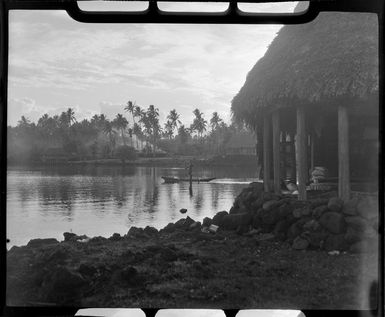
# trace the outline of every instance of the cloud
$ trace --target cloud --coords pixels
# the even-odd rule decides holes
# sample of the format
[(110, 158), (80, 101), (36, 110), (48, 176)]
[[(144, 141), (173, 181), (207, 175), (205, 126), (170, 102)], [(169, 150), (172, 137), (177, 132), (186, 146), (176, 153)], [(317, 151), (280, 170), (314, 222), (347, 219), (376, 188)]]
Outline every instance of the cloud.
[[(20, 11), (11, 13), (10, 23), (9, 82), (10, 95), (19, 99), (25, 96), (30, 96), (40, 105), (50, 105), (58, 109), (66, 105), (79, 105), (81, 114), (99, 112), (103, 100), (107, 100), (112, 105), (102, 107), (110, 116), (115, 116), (111, 109), (119, 110), (112, 106), (132, 99), (146, 107), (150, 104), (154, 104), (161, 109), (161, 116), (165, 118), (169, 110), (182, 104), (194, 108), (215, 110), (221, 113), (230, 112), (230, 101), (244, 83), (247, 73), (265, 51), (280, 26), (276, 25), (246, 25), (126, 24), (90, 24), (74, 22), (65, 12), (50, 11)], [(179, 110), (187, 122), (192, 120), (192, 112), (183, 107)]]

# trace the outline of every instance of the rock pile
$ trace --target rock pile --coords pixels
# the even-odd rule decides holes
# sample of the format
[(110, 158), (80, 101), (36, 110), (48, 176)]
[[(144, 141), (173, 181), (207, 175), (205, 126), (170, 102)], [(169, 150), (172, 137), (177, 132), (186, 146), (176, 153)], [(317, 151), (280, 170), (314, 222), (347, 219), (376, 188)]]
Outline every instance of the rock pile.
[(212, 224), (219, 226), (220, 230), (235, 230), (240, 234), (245, 234), (252, 230), (263, 233), (272, 233), (277, 239), (291, 243), (293, 249), (301, 250), (310, 249), (319, 249), (329, 251), (336, 250), (340, 251), (363, 252), (377, 248), (378, 232), (378, 204), (377, 197), (355, 197), (345, 203), (337, 197), (325, 198), (316, 198), (306, 201), (298, 201), (295, 197), (263, 192), (263, 184), (252, 183), (240, 193), (229, 212), (223, 211), (216, 214), (212, 219), (206, 217), (203, 221), (203, 226), (207, 227)]

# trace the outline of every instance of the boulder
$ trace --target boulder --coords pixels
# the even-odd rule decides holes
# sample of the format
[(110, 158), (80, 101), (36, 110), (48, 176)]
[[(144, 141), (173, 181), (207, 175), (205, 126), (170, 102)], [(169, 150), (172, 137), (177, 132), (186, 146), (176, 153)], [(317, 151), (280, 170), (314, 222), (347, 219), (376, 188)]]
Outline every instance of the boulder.
[(64, 239), (64, 241), (68, 242), (71, 241), (76, 241), (78, 237), (75, 233), (65, 232), (63, 233)]
[(333, 198), (330, 198), (327, 207), (328, 205), (328, 209), (334, 212), (340, 212), (342, 209), (344, 203), (343, 202), (340, 198), (336, 197), (331, 197)]
[(287, 203), (283, 204), (279, 207), (279, 218), (281, 219), (285, 218), (293, 212), (293, 206), (291, 204)]
[(222, 221), (223, 217), (224, 217), (229, 214), (228, 213), (227, 211), (221, 211), (219, 212), (213, 217), (211, 225), (212, 224), (217, 225), (217, 226), (221, 226), (222, 225)]
[(155, 228), (151, 226), (146, 226), (143, 231), (146, 235), (150, 236), (154, 236), (158, 234), (158, 230)]
[(295, 238), (292, 245), (292, 248), (296, 250), (303, 250), (307, 249), (309, 245), (309, 241), (299, 236)]
[(122, 239), (121, 235), (118, 233), (114, 233), (109, 239), (109, 240), (114, 241), (118, 241)]
[(53, 238), (47, 238), (45, 239), (32, 239), (28, 242), (27, 246), (32, 248), (45, 246), (50, 245), (58, 244), (60, 242)]
[(286, 239), (287, 235), (287, 233), (292, 223), (292, 221), (285, 219), (281, 219), (283, 220), (278, 221), (275, 226), (273, 232), (276, 237), (282, 241)]
[(254, 209), (258, 210), (256, 209), (262, 208), (264, 202), (263, 198), (259, 197), (261, 198), (258, 198), (255, 200), (250, 204), (250, 208)]
[(299, 236), (302, 232), (302, 227), (296, 222), (292, 224), (287, 232), (287, 239), (290, 241), (294, 241), (295, 238)]
[(364, 218), (357, 216), (347, 216), (349, 217), (345, 217), (345, 221), (349, 227), (351, 227), (357, 231), (361, 232), (365, 231), (366, 227), (369, 226), (368, 222)]
[(262, 222), (258, 214), (259, 213), (257, 213), (252, 216), (252, 224), (251, 222), (252, 227), (257, 229), (261, 227), (262, 223)]
[(263, 223), (269, 225), (273, 225), (279, 221), (280, 219), (280, 212), (278, 208), (272, 208), (274, 209), (267, 210), (263, 209), (260, 213), (259, 216), (262, 222)]
[(326, 239), (328, 235), (326, 231), (324, 231), (320, 230), (322, 231), (313, 232), (309, 232), (308, 236), (308, 240), (311, 247), (318, 249), (322, 248)]
[(318, 218), (320, 218), (325, 212), (329, 211), (328, 206), (326, 205), (322, 205), (320, 206), (319, 206), (313, 209), (312, 213), (313, 217)]
[(353, 244), (362, 240), (363, 239), (363, 235), (362, 232), (358, 231), (352, 227), (350, 226), (348, 226), (344, 237), (346, 242), (349, 244)]
[[(127, 234), (128, 236), (135, 237), (143, 235), (143, 228), (139, 228), (134, 226), (131, 226)], [(174, 226), (171, 223), (169, 224), (165, 227), (165, 230), (168, 226), (170, 229), (170, 225)]]
[(201, 223), (199, 222), (195, 222), (191, 224), (189, 228), (191, 230), (196, 230), (200, 229), (201, 225)]
[(302, 210), (301, 208), (297, 208), (293, 210), (292, 215), (295, 217), (293, 218), (297, 218), (297, 219), (301, 217), (302, 215)]
[(320, 206), (327, 205), (328, 205), (329, 201), (329, 199), (325, 198), (317, 198), (310, 201), (310, 208), (313, 209), (314, 209)]
[(275, 200), (270, 200), (265, 202), (264, 202), (262, 207), (264, 211), (269, 211), (275, 208), (279, 207), (279, 201)]
[(252, 216), (248, 213), (242, 213), (238, 214), (233, 214), (225, 215), (222, 219), (222, 225), (223, 229), (230, 230), (236, 230), (239, 226), (246, 225), (251, 225), (252, 220)]
[(238, 235), (242, 235), (247, 233), (248, 231), (249, 233), (250, 226), (248, 225), (241, 225), (237, 227), (236, 232)]
[(346, 229), (346, 224), (343, 216), (341, 213), (333, 212), (325, 212), (319, 219), (319, 223), (330, 232), (334, 234), (337, 234), (344, 233)]
[(318, 221), (314, 219), (312, 219), (308, 221), (303, 225), (303, 229), (309, 231), (317, 231), (320, 227), (320, 225)]
[(345, 215), (352, 216), (353, 216), (357, 214), (357, 210), (358, 200), (357, 198), (352, 198), (343, 205), (342, 211)]
[(303, 216), (307, 216), (311, 215), (312, 211), (310, 207), (311, 206), (307, 206), (301, 209), (301, 215)]
[(324, 243), (324, 249), (327, 251), (331, 251), (335, 250), (342, 251), (347, 249), (348, 248), (348, 244), (346, 240), (345, 239), (345, 235), (343, 234), (329, 234), (326, 239)]
[(212, 219), (208, 217), (206, 217), (203, 219), (202, 226), (205, 227), (209, 227), (212, 223)]
[(378, 206), (378, 199), (376, 198), (370, 197), (366, 197), (358, 202), (357, 207), (357, 213), (362, 217), (369, 220), (374, 218), (378, 218), (379, 209)]

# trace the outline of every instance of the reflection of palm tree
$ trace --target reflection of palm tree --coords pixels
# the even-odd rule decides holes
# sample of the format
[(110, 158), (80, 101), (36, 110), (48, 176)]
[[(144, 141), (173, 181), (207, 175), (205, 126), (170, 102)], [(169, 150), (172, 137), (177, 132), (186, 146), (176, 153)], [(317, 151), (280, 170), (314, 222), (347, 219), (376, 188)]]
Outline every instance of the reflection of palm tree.
[(112, 123), (113, 125), (114, 126), (121, 131), (121, 135), (123, 142), (124, 145), (126, 145), (124, 133), (124, 131), (126, 128), (128, 124), (128, 122), (126, 118), (121, 114), (117, 114), (117, 115), (113, 121)]

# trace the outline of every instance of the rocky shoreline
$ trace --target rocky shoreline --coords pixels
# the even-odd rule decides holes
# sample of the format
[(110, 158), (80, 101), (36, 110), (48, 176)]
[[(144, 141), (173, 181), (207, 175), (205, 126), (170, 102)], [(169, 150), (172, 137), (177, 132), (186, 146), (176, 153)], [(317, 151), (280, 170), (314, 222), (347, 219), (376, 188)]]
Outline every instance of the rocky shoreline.
[(152, 227), (141, 228), (131, 227), (126, 235), (114, 234), (110, 238), (81, 236), (71, 233), (64, 233), (64, 241), (60, 242), (55, 239), (33, 239), (25, 246), (11, 248), (7, 253), (7, 305), (12, 306), (44, 306), (141, 307), (274, 308), (327, 309), (365, 309), (372, 307), (375, 294), (370, 290), (376, 282), (378, 257), (378, 209), (374, 198), (354, 198), (345, 204), (337, 198), (317, 198), (301, 202), (292, 197), (263, 192), (260, 184), (252, 183), (240, 193), (230, 211), (219, 212), (211, 219), (206, 217), (201, 224), (188, 216), (159, 230)]

